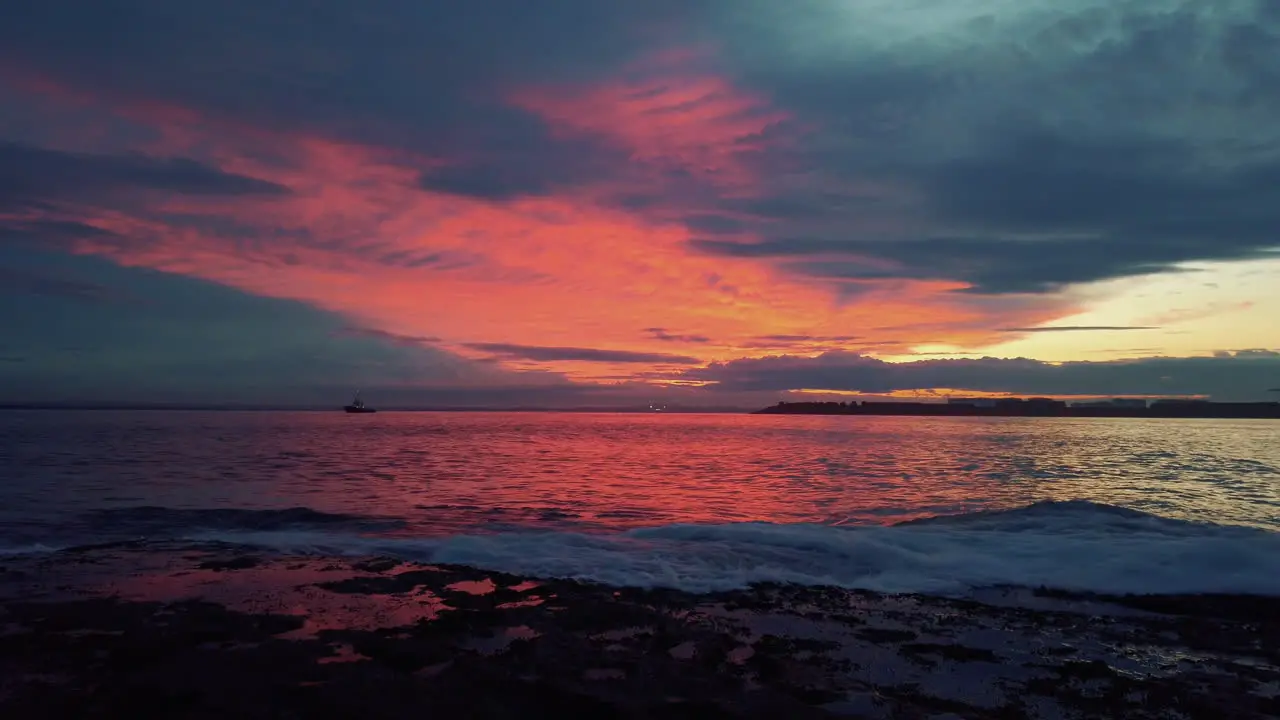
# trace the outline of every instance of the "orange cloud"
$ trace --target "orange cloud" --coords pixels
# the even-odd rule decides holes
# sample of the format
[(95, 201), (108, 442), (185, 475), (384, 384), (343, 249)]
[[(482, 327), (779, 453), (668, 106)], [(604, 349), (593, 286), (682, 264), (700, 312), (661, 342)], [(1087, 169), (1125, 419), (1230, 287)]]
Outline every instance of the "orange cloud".
[[(1039, 324), (1062, 315), (1060, 304), (1015, 305), (997, 310), (957, 299), (958, 283), (941, 281), (863, 281), (854, 294), (837, 284), (797, 279), (754, 259), (706, 256), (689, 250), (691, 231), (680, 223), (599, 201), (598, 188), (498, 202), (423, 191), (419, 173), (437, 160), (311, 135), (293, 135), (201, 115), (160, 102), (114, 99), (40, 86), (44, 97), (104, 108), (155, 130), (151, 140), (138, 148), (154, 154), (197, 156), (227, 172), (269, 181), (290, 189), (287, 197), (194, 197), (155, 191), (139, 193), (139, 209), (83, 209), (65, 216), (129, 239), (85, 238), (74, 240), (73, 251), (107, 256), (115, 261), (208, 279), (261, 295), (294, 299), (346, 315), (358, 326), (405, 336), (431, 336), (464, 356), (485, 357), (475, 346), (495, 343), (689, 355), (709, 362), (767, 353), (760, 336), (814, 336), (804, 350), (909, 348), (913, 343), (983, 344), (1000, 337), (996, 328)], [(559, 133), (595, 135), (626, 149), (637, 166), (694, 173), (723, 195), (760, 193), (765, 189), (756, 156), (786, 140), (776, 130), (790, 119), (764, 99), (739, 92), (725, 79), (705, 74), (682, 75), (663, 66), (663, 74), (629, 78), (605, 86), (520, 88), (511, 101), (546, 118)], [(626, 363), (504, 360), (511, 367), (559, 371), (578, 378), (650, 377), (669, 368)], [(674, 328), (706, 339), (673, 349), (672, 341), (643, 331), (652, 327)]]

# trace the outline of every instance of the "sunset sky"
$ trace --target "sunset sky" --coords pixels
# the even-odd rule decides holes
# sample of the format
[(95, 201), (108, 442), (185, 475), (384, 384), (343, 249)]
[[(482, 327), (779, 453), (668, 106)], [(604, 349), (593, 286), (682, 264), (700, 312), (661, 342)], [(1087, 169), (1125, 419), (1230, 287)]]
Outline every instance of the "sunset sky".
[(373, 405), (606, 405), (648, 401), (736, 407), (831, 392), (930, 396), (976, 392), (1071, 396), (1200, 395), (1226, 400), (1280, 399), (1280, 319), (1280, 3), (1263, 0), (316, 0), (45, 0), (6, 7), (0, 51), (0, 401), (342, 403), (359, 386)]

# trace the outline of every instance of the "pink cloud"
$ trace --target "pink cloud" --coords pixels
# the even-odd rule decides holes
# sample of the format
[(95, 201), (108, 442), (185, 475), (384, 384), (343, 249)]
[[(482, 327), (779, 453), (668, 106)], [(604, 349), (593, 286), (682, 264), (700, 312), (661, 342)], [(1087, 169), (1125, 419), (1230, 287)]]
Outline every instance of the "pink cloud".
[[(787, 147), (791, 115), (716, 75), (684, 69), (698, 57), (674, 53), (644, 62), (614, 83), (519, 88), (510, 93), (511, 102), (546, 119), (557, 133), (592, 136), (625, 150), (634, 167), (621, 170), (616, 183), (498, 202), (425, 191), (419, 182), (423, 169), (447, 160), (309, 134), (291, 134), (205, 115), (158, 100), (108, 97), (31, 78), (15, 87), (64, 108), (90, 108), (152, 131), (129, 148), (156, 156), (192, 156), (228, 172), (287, 187), (288, 196), (192, 196), (156, 190), (139, 191), (130, 207), (67, 207), (56, 217), (97, 227), (114, 235), (74, 240), (72, 251), (223, 283), (255, 294), (300, 300), (347, 316), (355, 326), (398, 337), (431, 337), (465, 355), (484, 356), (467, 349), (482, 344), (594, 348), (621, 353), (670, 353), (670, 344), (643, 329), (674, 326), (707, 339), (687, 351), (705, 362), (761, 354), (757, 338), (768, 335), (866, 336), (866, 341), (825, 341), (816, 349), (875, 346), (876, 341), (982, 343), (998, 338), (998, 327), (1034, 325), (1064, 314), (1062, 302), (984, 308), (950, 295), (964, 284), (947, 281), (866, 281), (855, 296), (842, 295), (837, 284), (798, 279), (756, 259), (703, 256), (689, 248), (694, 231), (671, 218), (698, 207), (687, 198), (670, 197), (674, 212), (628, 210), (606, 199), (634, 183), (661, 190), (661, 172), (683, 171), (721, 197), (760, 195), (769, 188), (760, 157)], [(565, 360), (521, 364), (582, 377), (637, 377), (643, 370), (630, 365)], [(94, 127), (69, 111), (49, 140), (93, 138)]]

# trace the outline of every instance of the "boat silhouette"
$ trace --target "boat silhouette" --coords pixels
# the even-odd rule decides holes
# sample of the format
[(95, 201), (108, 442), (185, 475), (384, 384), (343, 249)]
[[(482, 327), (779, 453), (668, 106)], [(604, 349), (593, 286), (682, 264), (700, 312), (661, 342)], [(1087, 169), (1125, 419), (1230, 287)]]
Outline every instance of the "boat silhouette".
[(351, 404), (344, 406), (345, 413), (362, 414), (373, 413), (378, 412), (374, 408), (367, 406), (361, 398), (358, 390)]

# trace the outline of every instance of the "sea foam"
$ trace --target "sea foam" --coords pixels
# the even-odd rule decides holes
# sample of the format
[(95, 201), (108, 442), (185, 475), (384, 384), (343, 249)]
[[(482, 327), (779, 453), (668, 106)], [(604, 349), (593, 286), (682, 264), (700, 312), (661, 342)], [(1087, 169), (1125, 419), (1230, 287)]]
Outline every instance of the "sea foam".
[(0, 557), (9, 556), (18, 556), (36, 554), (43, 554), (55, 552), (57, 548), (42, 544), (27, 544), (23, 545), (0, 545)]
[(532, 576), (570, 578), (621, 586), (666, 587), (698, 592), (738, 589), (760, 582), (781, 582), (902, 593), (962, 594), (974, 589), (998, 586), (1040, 586), (1080, 592), (1154, 594), (1230, 593), (1280, 595), (1280, 534), (1248, 528), (1179, 521), (1106, 505), (1078, 501), (1037, 504), (1019, 509), (935, 518), (891, 526), (843, 526), (755, 523), (659, 526), (612, 534), (528, 532), (415, 539), (304, 531), (198, 533), (190, 540), (235, 542), (288, 553), (343, 555), (384, 555), (424, 562), (459, 564)]

